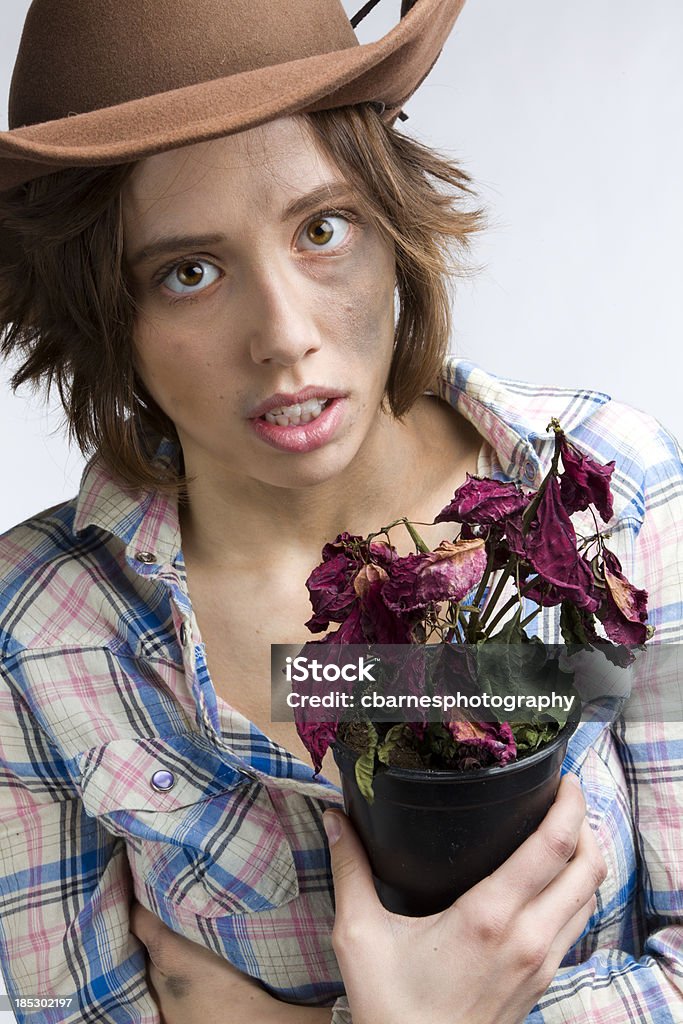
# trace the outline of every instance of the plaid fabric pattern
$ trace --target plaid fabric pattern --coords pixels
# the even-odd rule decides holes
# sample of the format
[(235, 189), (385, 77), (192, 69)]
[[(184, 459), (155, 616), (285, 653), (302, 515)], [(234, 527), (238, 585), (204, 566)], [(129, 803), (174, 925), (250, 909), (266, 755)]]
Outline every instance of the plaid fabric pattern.
[[(330, 939), (333, 915), (329, 862), (320, 814), (341, 800), (337, 789), (279, 746), (217, 696), (207, 671), (204, 648), (188, 594), (176, 505), (155, 493), (133, 496), (122, 491), (97, 459), (86, 467), (79, 496), (16, 527), (0, 539), (0, 644), (2, 675), (0, 686), (0, 953), (9, 994), (73, 996), (72, 1009), (30, 1014), (35, 1024), (63, 1021), (159, 1024), (160, 1017), (146, 985), (144, 949), (129, 931), (128, 908), (133, 895), (173, 929), (209, 947), (289, 1002), (335, 1006), (334, 1023), (350, 1020)], [(609, 868), (595, 915), (529, 1020), (531, 1024), (683, 1022), (683, 863), (683, 730), (679, 722), (639, 721), (637, 715), (623, 715), (611, 726), (599, 721), (582, 722), (570, 745), (565, 768), (579, 774)], [(544, 428), (554, 415), (578, 445), (603, 461), (617, 459), (612, 546), (633, 582), (648, 589), (657, 642), (679, 643), (683, 625), (683, 469), (677, 444), (653, 419), (594, 392), (532, 385), (496, 378), (470, 363), (452, 358), (445, 366), (438, 394), (474, 423), (484, 440), (477, 472), (536, 486), (551, 456), (552, 441)], [(548, 608), (538, 622), (544, 639), (559, 641), (556, 611)], [(151, 783), (157, 772), (172, 772), (176, 783), (168, 791)], [(158, 459), (176, 458), (174, 446), (161, 442)]]

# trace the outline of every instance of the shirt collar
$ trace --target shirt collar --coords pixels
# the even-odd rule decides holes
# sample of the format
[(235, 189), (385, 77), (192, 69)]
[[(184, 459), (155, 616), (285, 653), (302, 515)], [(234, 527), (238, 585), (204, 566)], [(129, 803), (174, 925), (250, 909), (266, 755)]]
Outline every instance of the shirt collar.
[[(545, 430), (551, 418), (556, 417), (568, 434), (610, 399), (606, 394), (580, 389), (533, 385), (492, 375), (470, 361), (451, 356), (444, 365), (436, 393), (469, 420), (492, 449), (503, 472), (512, 479), (520, 479), (529, 486), (539, 483), (552, 457), (553, 437)], [(140, 561), (139, 556), (153, 556), (156, 564), (174, 564), (181, 547), (177, 499), (152, 491), (128, 491), (116, 482), (102, 460), (96, 457), (85, 468), (76, 507), (74, 531), (77, 535), (89, 526), (95, 526), (125, 542), (128, 558)], [(167, 439), (159, 439), (154, 461), (162, 465), (178, 464), (178, 445)]]
[[(87, 465), (83, 474), (75, 511), (74, 532), (77, 536), (91, 525), (119, 538), (126, 546), (126, 554), (131, 561), (161, 565), (174, 563), (181, 548), (181, 541), (177, 499), (154, 491), (135, 491), (124, 488), (113, 476), (101, 458), (95, 456)], [(178, 444), (162, 437), (159, 441), (153, 461), (161, 466), (178, 465)]]
[(537, 485), (549, 467), (554, 448), (554, 434), (546, 429), (552, 418), (558, 419), (565, 433), (569, 434), (611, 398), (600, 392), (568, 387), (542, 386), (496, 376), (487, 372), (473, 362), (451, 356), (445, 363), (436, 393), (470, 421), (493, 451), (504, 474), (512, 479), (519, 479), (528, 486)]

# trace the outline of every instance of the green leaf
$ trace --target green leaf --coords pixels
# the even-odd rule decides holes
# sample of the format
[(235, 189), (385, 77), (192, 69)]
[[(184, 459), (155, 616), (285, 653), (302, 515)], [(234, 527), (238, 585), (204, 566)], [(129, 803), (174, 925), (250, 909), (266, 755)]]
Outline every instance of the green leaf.
[(591, 647), (591, 639), (587, 633), (581, 613), (571, 601), (567, 600), (563, 600), (561, 604), (560, 623), (560, 628), (562, 636), (565, 642), (570, 648), (574, 645), (586, 646)]
[(374, 802), (373, 780), (374, 774), (375, 758), (378, 742), (377, 732), (373, 724), (368, 721), (368, 750), (357, 758), (355, 765), (355, 778), (360, 791), (370, 805)]
[(558, 733), (560, 726), (555, 722), (546, 722), (535, 726), (528, 723), (510, 723), (518, 751), (518, 757), (522, 755), (529, 755), (552, 740)]
[(374, 773), (374, 750), (372, 754), (363, 754), (356, 760), (355, 767), (355, 776), (358, 787), (361, 793), (370, 805), (374, 802), (374, 793), (372, 784)]
[(457, 745), (449, 731), (442, 724), (434, 723), (429, 723), (426, 735), (421, 745), (421, 754), (426, 764), (440, 768), (448, 767), (457, 750)]
[(398, 745), (404, 734), (406, 727), (404, 723), (398, 723), (390, 728), (385, 737), (384, 742), (377, 748), (377, 758), (383, 763), (388, 765), (391, 751)]
[[(525, 692), (531, 658), (527, 638), (520, 624), (522, 608), (518, 608), (514, 616), (502, 626), (498, 633), (477, 645), (477, 658), (478, 680), (482, 692), (502, 697), (511, 693)], [(511, 716), (501, 708), (495, 712), (497, 719), (502, 721)]]
[[(537, 726), (549, 721), (564, 725), (568, 715), (565, 697), (574, 696), (574, 703), (579, 699), (573, 687), (573, 672), (565, 672), (560, 667), (558, 658), (549, 656), (548, 651), (539, 637), (528, 638), (522, 633), (517, 615), (505, 625), (498, 636), (479, 645), (477, 650), (478, 666), (478, 681), (482, 692), (501, 699), (501, 707), (492, 710), (498, 722), (518, 718)], [(552, 694), (563, 699), (557, 700), (554, 707), (538, 710), (539, 697), (548, 697)], [(505, 710), (505, 698), (509, 695), (514, 695), (516, 711)]]
[(630, 651), (625, 645), (613, 644), (607, 637), (599, 637), (595, 631), (592, 615), (584, 610), (577, 609), (571, 601), (565, 600), (561, 604), (560, 627), (563, 638), (568, 648), (568, 654), (572, 655), (581, 650), (586, 649), (599, 650), (606, 658), (610, 662), (618, 667), (628, 667), (633, 659)]

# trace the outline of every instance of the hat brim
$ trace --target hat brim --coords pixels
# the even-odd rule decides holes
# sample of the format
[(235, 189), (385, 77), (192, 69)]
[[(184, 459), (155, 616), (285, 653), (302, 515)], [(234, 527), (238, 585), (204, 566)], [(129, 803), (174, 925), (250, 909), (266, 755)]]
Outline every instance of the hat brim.
[(253, 128), (278, 117), (370, 101), (385, 104), (383, 119), (391, 121), (433, 67), (466, 0), (421, 0), (387, 35), (372, 43), (245, 72), (127, 102), (123, 104), (0, 133), (0, 191), (64, 167), (108, 165), (136, 160), (153, 154)]

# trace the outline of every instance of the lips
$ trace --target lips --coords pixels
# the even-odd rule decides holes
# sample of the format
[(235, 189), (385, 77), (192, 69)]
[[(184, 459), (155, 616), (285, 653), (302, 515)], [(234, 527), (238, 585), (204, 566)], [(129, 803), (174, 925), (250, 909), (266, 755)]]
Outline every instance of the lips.
[(310, 385), (295, 393), (280, 392), (273, 394), (251, 410), (246, 417), (251, 420), (257, 419), (272, 411), (303, 404), (316, 398), (321, 404), (327, 400), (346, 397), (347, 393), (339, 390), (316, 385)]
[(295, 454), (304, 454), (323, 447), (335, 438), (341, 428), (348, 403), (344, 397), (331, 398), (317, 417), (306, 423), (286, 425), (275, 424), (262, 417), (256, 417), (249, 420), (250, 425), (257, 437), (271, 447), (283, 452)]

